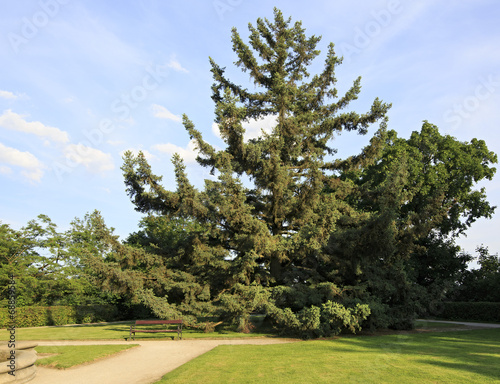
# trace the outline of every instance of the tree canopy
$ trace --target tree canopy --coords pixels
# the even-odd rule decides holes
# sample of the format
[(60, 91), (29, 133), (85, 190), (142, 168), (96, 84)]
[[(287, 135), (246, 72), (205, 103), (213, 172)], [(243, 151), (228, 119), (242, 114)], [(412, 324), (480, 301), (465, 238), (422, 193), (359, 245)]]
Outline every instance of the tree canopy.
[(85, 268), (71, 248), (70, 231), (64, 232), (59, 232), (56, 225), (48, 216), (41, 214), (35, 220), (31, 220), (19, 230), (12, 229), (8, 224), (0, 224), (0, 278), (2, 290), (0, 293), (0, 297), (5, 303), (8, 298), (7, 291), (10, 275), (14, 276), (17, 294), (16, 301), (17, 306), (38, 305), (73, 305), (93, 303), (99, 302), (99, 295), (87, 278)]

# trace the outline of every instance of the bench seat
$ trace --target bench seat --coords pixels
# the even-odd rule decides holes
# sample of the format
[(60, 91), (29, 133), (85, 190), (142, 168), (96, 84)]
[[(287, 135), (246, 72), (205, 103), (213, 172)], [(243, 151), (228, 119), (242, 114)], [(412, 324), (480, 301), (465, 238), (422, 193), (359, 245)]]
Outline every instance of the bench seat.
[[(139, 332), (146, 333), (177, 333), (178, 339), (181, 340), (182, 338), (182, 331), (183, 319), (177, 320), (138, 320), (130, 326), (130, 338), (135, 339), (135, 334)], [(145, 329), (137, 328), (137, 326), (142, 326), (144, 325), (177, 325), (177, 327), (173, 329), (172, 328), (158, 329)]]

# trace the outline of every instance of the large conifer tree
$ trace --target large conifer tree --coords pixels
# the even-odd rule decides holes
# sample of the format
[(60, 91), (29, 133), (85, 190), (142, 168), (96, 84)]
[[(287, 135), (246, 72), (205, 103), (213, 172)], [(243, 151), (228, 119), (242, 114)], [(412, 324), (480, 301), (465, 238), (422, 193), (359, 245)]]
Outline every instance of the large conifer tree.
[[(339, 97), (336, 87), (335, 69), (343, 60), (335, 55), (334, 44), (329, 44), (322, 73), (312, 76), (307, 69), (320, 52), (317, 47), (321, 37), (307, 37), (300, 22), (293, 23), (275, 8), (273, 21), (258, 18), (256, 26), (250, 25), (249, 46), (244, 42), (235, 28), (232, 32), (233, 49), (239, 58), (235, 64), (249, 75), (254, 84), (254, 93), (225, 77), (225, 70), (210, 59), (214, 79), (212, 99), (215, 103), (215, 119), (227, 148), (217, 150), (203, 139), (202, 134), (187, 116), (183, 115), (183, 123), (191, 139), (195, 140), (199, 155), (196, 161), (217, 176), (217, 180), (205, 180), (205, 191), (197, 191), (189, 181), (181, 158), (176, 154), (173, 159), (177, 188), (175, 192), (166, 191), (161, 185), (161, 177), (154, 175), (142, 154), (125, 153), (123, 169), (128, 193), (139, 212), (193, 220), (203, 226), (192, 238), (187, 263), (208, 266), (217, 265), (224, 277), (223, 283), (210, 286), (212, 295), (226, 301), (245, 296), (240, 288), (254, 284), (265, 287), (311, 287), (328, 282), (328, 272), (322, 270), (324, 248), (338, 218), (351, 209), (344, 199), (351, 185), (335, 176), (339, 164), (332, 159), (336, 151), (331, 146), (332, 139), (343, 130), (365, 134), (372, 123), (381, 122), (381, 130), (358, 160), (365, 163), (373, 159), (385, 131), (386, 112), (390, 106), (375, 98), (370, 110), (363, 114), (345, 110), (360, 92), (360, 77), (344, 95)], [(258, 138), (245, 141), (245, 122), (273, 118), (274, 124), (271, 133), (264, 133)], [(296, 310), (323, 303), (336, 294), (328, 293), (318, 295), (304, 294), (303, 302), (296, 304)], [(286, 295), (279, 295), (283, 307), (290, 306), (290, 292)], [(233, 312), (241, 315), (246, 310), (241, 307)], [(242, 305), (247, 311), (255, 309), (253, 305)], [(240, 179), (244, 174), (250, 182), (244, 184)]]
[[(212, 71), (215, 82), (212, 88), (218, 127), (227, 147), (218, 151), (206, 141), (187, 116), (183, 117), (184, 125), (191, 138), (195, 140), (199, 151), (198, 163), (217, 174), (218, 181), (207, 181), (204, 192), (197, 192), (187, 179), (182, 161), (178, 156), (174, 157), (178, 190), (174, 192), (165, 191), (159, 184), (160, 178), (153, 175), (143, 156), (134, 157), (130, 152), (125, 157), (124, 171), (129, 194), (140, 212), (166, 214), (193, 218), (210, 228), (208, 244), (213, 247), (223, 247), (235, 255), (232, 264), (239, 281), (246, 284), (256, 281), (272, 284), (291, 283), (310, 279), (319, 280), (317, 268), (322, 247), (333, 229), (340, 210), (348, 208), (341, 199), (342, 189), (337, 178), (331, 176), (336, 167), (331, 157), (336, 151), (329, 145), (335, 135), (342, 131), (355, 131), (363, 135), (371, 123), (384, 119), (389, 106), (376, 99), (368, 113), (342, 112), (360, 93), (360, 78), (356, 79), (346, 94), (339, 96), (335, 87), (335, 68), (342, 60), (335, 55), (333, 43), (329, 45), (323, 72), (314, 76), (309, 75), (308, 66), (320, 53), (316, 47), (321, 38), (314, 36), (307, 38), (300, 22), (292, 24), (275, 8), (274, 22), (258, 18), (256, 28), (250, 24), (250, 46), (244, 43), (236, 29), (232, 31), (233, 48), (238, 57), (237, 66), (249, 74), (257, 90), (253, 92), (230, 81), (225, 75), (224, 70), (211, 59)], [(267, 118), (276, 118), (272, 133), (244, 142), (244, 123), (252, 119)], [(239, 179), (245, 173), (253, 186), (244, 185)]]

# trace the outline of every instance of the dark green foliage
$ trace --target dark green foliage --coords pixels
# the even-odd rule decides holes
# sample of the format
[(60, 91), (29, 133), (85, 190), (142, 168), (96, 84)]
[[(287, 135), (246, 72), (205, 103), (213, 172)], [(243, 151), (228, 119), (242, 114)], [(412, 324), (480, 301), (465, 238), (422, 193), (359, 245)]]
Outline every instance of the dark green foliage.
[(77, 257), (69, 250), (69, 234), (57, 232), (57, 227), (46, 215), (39, 215), (37, 219), (29, 221), (26, 226), (18, 230), (11, 229), (7, 224), (0, 224), (0, 306), (5, 306), (8, 299), (7, 292), (11, 275), (14, 275), (16, 294), (16, 305), (19, 307), (31, 305), (80, 305), (101, 303), (110, 299), (108, 295), (98, 291), (84, 276), (86, 272)]
[(441, 319), (452, 320), (494, 322), (500, 322), (500, 302), (445, 302), (435, 308), (433, 315)]
[(410, 326), (415, 314), (424, 314), (450, 294), (463, 274), (471, 258), (455, 245), (454, 238), (465, 231), (479, 217), (490, 217), (495, 209), (486, 200), (484, 188), (479, 191), (473, 189), (473, 184), (483, 179), (491, 179), (496, 169), (490, 166), (497, 161), (496, 155), (488, 150), (483, 141), (473, 139), (471, 143), (460, 142), (450, 136), (441, 136), (434, 125), (424, 122), (420, 132), (413, 132), (409, 140), (398, 138), (395, 132), (391, 131), (379, 138), (386, 142), (376, 161), (363, 167), (358, 166), (360, 157), (353, 157), (342, 162), (343, 172), (342, 177), (353, 182), (355, 186), (347, 198), (356, 210), (341, 217), (326, 249), (334, 268), (332, 278), (335, 283), (361, 287), (351, 297), (375, 305), (369, 322), (372, 327), (387, 326), (398, 329)]
[(314, 337), (328, 337), (337, 335), (343, 330), (348, 330), (355, 333), (361, 329), (361, 324), (370, 314), (370, 310), (367, 304), (357, 304), (356, 306), (348, 308), (341, 304), (329, 300), (318, 306), (304, 307), (297, 312), (293, 312), (289, 307), (281, 308), (271, 304), (266, 305), (266, 309), (269, 317), (276, 326), (280, 334), (297, 336), (305, 338)]
[(485, 301), (492, 302), (500, 302), (500, 257), (497, 255), (489, 255), (488, 248), (482, 246), (477, 248), (478, 256), (476, 259), (479, 265), (479, 269), (467, 270), (463, 271), (459, 287), (450, 297), (454, 300), (459, 301), (474, 301), (481, 302)]
[[(121, 298), (123, 305), (143, 305), (150, 309), (157, 318), (183, 318), (187, 324), (195, 324), (197, 316), (213, 313), (213, 305), (210, 300), (210, 286), (206, 282), (214, 272), (207, 268), (203, 270), (200, 264), (192, 260), (192, 255), (199, 250), (197, 240), (190, 235), (188, 223), (185, 227), (172, 225), (169, 233), (164, 219), (150, 217), (144, 220), (143, 225), (144, 230), (130, 236), (127, 243), (120, 242), (111, 229), (106, 226), (99, 212), (94, 212), (83, 219), (75, 221), (72, 233), (72, 250), (92, 272), (88, 277), (96, 286)], [(154, 238), (162, 232), (164, 237)], [(141, 244), (151, 252), (147, 252), (142, 248)], [(192, 273), (191, 268), (199, 273)], [(193, 233), (198, 229), (193, 228)]]
[[(399, 215), (404, 224), (411, 223), (413, 227), (409, 234), (418, 237), (426, 237), (429, 232), (435, 231), (444, 236), (463, 233), (474, 222), (481, 217), (490, 218), (495, 209), (486, 200), (485, 188), (474, 190), (474, 184), (484, 179), (491, 180), (497, 169), (489, 165), (497, 162), (497, 156), (487, 148), (484, 141), (475, 139), (468, 143), (459, 141), (448, 135), (442, 136), (435, 125), (424, 122), (420, 132), (413, 132), (409, 140), (398, 138), (393, 130), (388, 133), (382, 157), (374, 164), (364, 169), (359, 181), (371, 189), (381, 186), (394, 169), (399, 168), (405, 179), (400, 192), (404, 198), (399, 207)], [(360, 201), (366, 204), (365, 200)]]

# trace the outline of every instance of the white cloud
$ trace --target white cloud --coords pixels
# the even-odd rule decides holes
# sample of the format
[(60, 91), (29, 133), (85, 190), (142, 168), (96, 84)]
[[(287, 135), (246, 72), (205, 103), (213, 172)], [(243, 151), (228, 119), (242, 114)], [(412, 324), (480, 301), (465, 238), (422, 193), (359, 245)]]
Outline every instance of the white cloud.
[(188, 73), (189, 71), (183, 67), (182, 66), (176, 59), (175, 56), (173, 56), (167, 65), (168, 67), (180, 72), (183, 72)]
[(213, 134), (219, 138), (221, 138), (221, 137), (219, 129), (218, 124), (214, 122), (211, 127)]
[(160, 118), (172, 120), (177, 122), (181, 122), (182, 121), (181, 117), (174, 114), (169, 111), (164, 107), (160, 105), (154, 104), (151, 107), (155, 117)]
[[(262, 135), (262, 131), (263, 131), (269, 134), (271, 133), (273, 128), (277, 122), (276, 116), (270, 115), (257, 120), (253, 118), (247, 122), (243, 122), (243, 128), (245, 129), (244, 138), (246, 142), (251, 139), (254, 139)], [(220, 138), (221, 138), (219, 129), (218, 124), (214, 122), (211, 127), (213, 134)]]
[(11, 92), (7, 91), (0, 90), (0, 98), (9, 99), (17, 99), (18, 97), (18, 96)]
[(130, 148), (121, 152), (120, 155), (123, 157), (124, 154), (127, 150), (132, 152), (134, 156), (136, 156), (140, 153), (138, 152), (142, 152), (146, 159), (146, 160), (150, 161), (157, 158), (157, 157), (148, 151), (143, 149)]
[(262, 131), (267, 133), (271, 133), (273, 128), (276, 124), (277, 120), (276, 116), (269, 115), (258, 120), (253, 119), (248, 122), (243, 122), (243, 128), (246, 130), (244, 136), (245, 141), (256, 138), (262, 135)]
[[(23, 168), (25, 169), (20, 173), (31, 181), (40, 181), (43, 174), (43, 170), (44, 166), (34, 155), (29, 152), (23, 152), (17, 149), (5, 146), (0, 142), (0, 162)], [(0, 166), (0, 172), (4, 174), (12, 172), (11, 171), (10, 167), (4, 166)]]
[(78, 144), (70, 144), (65, 147), (64, 154), (69, 162), (83, 165), (89, 171), (95, 173), (101, 173), (115, 169), (114, 168), (114, 163), (111, 155), (94, 148), (86, 146), (80, 143)]
[(43, 123), (37, 121), (31, 122), (26, 121), (22, 116), (7, 109), (0, 117), (0, 126), (11, 130), (34, 134), (36, 135), (53, 141), (65, 143), (69, 141), (69, 137), (67, 133), (57, 128), (44, 125)]
[(177, 153), (184, 159), (185, 163), (196, 163), (196, 158), (198, 154), (198, 150), (196, 148), (196, 144), (195, 140), (190, 140), (186, 148), (183, 148), (176, 145), (170, 143), (154, 145), (152, 148), (161, 152), (166, 153), (172, 155), (175, 153)]

